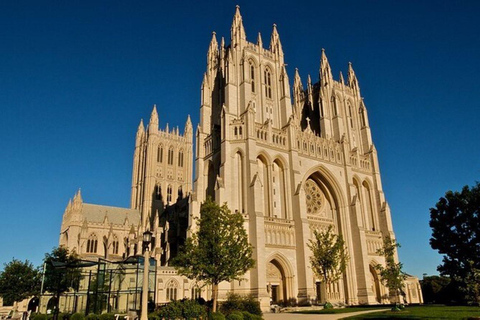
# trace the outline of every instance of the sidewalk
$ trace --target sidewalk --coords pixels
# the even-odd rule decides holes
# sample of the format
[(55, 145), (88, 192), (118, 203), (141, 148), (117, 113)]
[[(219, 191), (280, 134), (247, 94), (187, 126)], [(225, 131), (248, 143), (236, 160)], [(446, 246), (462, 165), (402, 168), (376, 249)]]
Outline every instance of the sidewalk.
[(286, 313), (264, 313), (263, 317), (266, 320), (325, 320), (335, 320), (357, 315), (376, 312), (384, 311), (388, 311), (390, 309), (378, 309), (374, 310), (371, 310), (355, 312), (338, 314), (308, 314)]

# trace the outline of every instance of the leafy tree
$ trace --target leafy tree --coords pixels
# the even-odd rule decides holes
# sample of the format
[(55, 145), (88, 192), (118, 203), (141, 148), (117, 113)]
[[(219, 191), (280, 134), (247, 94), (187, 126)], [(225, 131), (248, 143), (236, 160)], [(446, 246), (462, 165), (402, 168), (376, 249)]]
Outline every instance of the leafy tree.
[(5, 305), (13, 305), (13, 303), (30, 297), (36, 295), (40, 292), (40, 287), (41, 279), (40, 272), (27, 260), (24, 262), (14, 259), (10, 262), (4, 264), (4, 269), (0, 274), (0, 296), (3, 297)]
[(46, 253), (44, 261), (46, 265), (44, 286), (44, 290), (53, 293), (56, 302), (58, 303), (60, 295), (70, 289), (78, 289), (81, 276), (81, 272), (78, 267), (80, 260), (75, 252), (70, 253), (68, 249), (64, 247), (53, 248), (52, 253)]
[(462, 292), (459, 291), (458, 285), (448, 277), (434, 275), (436, 276), (426, 276), (421, 280), (420, 280), (422, 291), (424, 303), (436, 303), (445, 304), (454, 302), (458, 302), (458, 298), (462, 296)]
[(480, 187), (480, 183), (478, 182), (473, 187), (465, 186), (461, 192), (454, 192), (450, 191), (446, 192), (445, 197), (440, 198), (435, 207), (430, 209), (431, 218), (430, 223), (432, 230), (432, 236), (430, 240), (430, 244), (432, 248), (438, 250), (440, 254), (443, 254), (443, 262), (437, 269), (441, 275), (448, 275), (461, 286), (465, 293), (467, 299), (480, 302)]
[(310, 258), (310, 262), (315, 275), (322, 280), (323, 286), (336, 282), (342, 277), (345, 272), (347, 263), (349, 258), (345, 245), (345, 243), (341, 235), (336, 235), (331, 224), (325, 232), (314, 230), (314, 238), (309, 240), (308, 247), (312, 250), (312, 255)]
[(377, 249), (377, 253), (385, 258), (385, 267), (379, 263), (375, 267), (376, 270), (378, 270), (382, 281), (389, 290), (390, 295), (394, 294), (396, 302), (399, 302), (399, 296), (402, 292), (403, 295), (404, 281), (407, 276), (402, 270), (403, 264), (395, 261), (395, 255), (396, 249), (401, 246), (393, 239), (388, 236), (384, 238), (384, 242), (383, 247), (378, 250)]
[(231, 213), (226, 204), (220, 206), (209, 198), (201, 205), (200, 212), (200, 218), (198, 222), (198, 231), (189, 238), (178, 254), (172, 261), (172, 265), (174, 265), (180, 274), (212, 285), (213, 313), (217, 308), (218, 288), (219, 282), (226, 281), (241, 280), (243, 275), (254, 266), (255, 261), (252, 257), (253, 248), (248, 242), (248, 236), (243, 226), (244, 221), (241, 213)]

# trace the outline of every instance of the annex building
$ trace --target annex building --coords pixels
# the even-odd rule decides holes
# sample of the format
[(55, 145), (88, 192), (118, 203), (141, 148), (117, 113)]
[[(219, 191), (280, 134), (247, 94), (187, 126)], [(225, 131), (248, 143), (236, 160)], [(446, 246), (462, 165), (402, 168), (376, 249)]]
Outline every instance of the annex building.
[[(109, 207), (85, 203), (79, 191), (68, 205), (63, 216), (59, 244), (73, 250), (86, 260), (122, 261), (141, 253), (142, 232), (148, 229), (153, 232), (155, 271), (151, 286), (151, 298), (157, 303), (164, 303), (174, 299), (201, 297), (210, 299), (207, 288), (178, 275), (168, 262), (195, 227), (192, 219), (199, 216), (200, 205), (209, 195), (219, 203), (226, 202), (231, 210), (242, 213), (250, 242), (253, 246), (256, 266), (245, 275), (246, 281), (220, 284), (220, 299), (230, 292), (255, 295), (265, 309), (272, 303), (326, 301), (348, 305), (389, 303), (389, 292), (382, 284), (374, 267), (385, 260), (375, 252), (382, 247), (384, 236), (395, 238), (389, 207), (383, 191), (377, 153), (372, 138), (366, 105), (361, 95), (359, 83), (351, 63), (345, 78), (341, 72), (338, 79), (334, 79), (325, 51), (321, 53), (318, 81), (313, 82), (310, 76), (303, 82), (297, 69), (291, 78), (287, 73), (280, 35), (275, 24), (267, 48), (259, 34), (256, 42), (248, 42), (238, 5), (233, 19), (229, 44), (213, 35), (208, 49), (206, 69), (201, 86), (200, 121), (196, 130), (187, 116), (184, 131), (159, 127), (159, 116), (154, 106), (147, 126), (141, 121), (136, 134), (134, 150), (130, 208)], [(310, 268), (308, 242), (315, 230), (325, 230), (330, 226), (344, 238), (350, 259), (344, 277), (324, 290)], [(405, 292), (408, 302), (422, 303), (421, 292), (417, 277), (410, 277), (406, 282)], [(133, 299), (110, 295), (108, 304), (120, 310), (133, 309)], [(64, 308), (71, 308), (65, 299)]]

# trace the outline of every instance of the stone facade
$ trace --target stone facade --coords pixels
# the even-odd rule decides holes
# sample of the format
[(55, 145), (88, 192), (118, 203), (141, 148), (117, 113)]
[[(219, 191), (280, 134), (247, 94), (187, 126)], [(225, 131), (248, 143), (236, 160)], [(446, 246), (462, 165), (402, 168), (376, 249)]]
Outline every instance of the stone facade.
[[(321, 53), (318, 81), (314, 83), (308, 75), (305, 88), (296, 69), (291, 89), (278, 29), (274, 24), (268, 49), (264, 47), (261, 34), (255, 44), (247, 40), (238, 6), (233, 19), (229, 46), (213, 32), (207, 55), (207, 66), (201, 87), (200, 122), (196, 130), (196, 150), (193, 156), (193, 126), (188, 117), (183, 135), (177, 129), (158, 130), (158, 115), (155, 106), (146, 129), (141, 121), (137, 131), (133, 167), (131, 210), (83, 204), (79, 192), (65, 210), (60, 244), (76, 250), (83, 257), (90, 257), (95, 246), (96, 254), (108, 258), (124, 258), (139, 251), (142, 232), (146, 229), (153, 230), (155, 242), (154, 257), (158, 260), (157, 303), (165, 302), (172, 298), (174, 288), (177, 299), (197, 295), (194, 283), (177, 275), (168, 264), (175, 236), (195, 231), (194, 217), (198, 217), (200, 205), (209, 195), (219, 203), (227, 203), (230, 209), (243, 214), (250, 241), (254, 248), (255, 267), (245, 274), (246, 281), (220, 284), (220, 299), (230, 292), (255, 295), (266, 309), (270, 303), (325, 301), (347, 305), (385, 303), (389, 301), (388, 291), (381, 283), (373, 266), (385, 260), (375, 252), (382, 246), (384, 236), (395, 238), (389, 207), (383, 192), (377, 154), (371, 135), (366, 106), (360, 92), (359, 81), (350, 63), (346, 80), (341, 73), (335, 81), (325, 51)], [(324, 230), (330, 226), (344, 238), (350, 259), (344, 277), (326, 289), (315, 277), (309, 263), (310, 252), (307, 245), (315, 230)], [(409, 280), (409, 300), (421, 303), (421, 290), (415, 277)], [(170, 229), (173, 219), (177, 219), (175, 233)], [(193, 157), (195, 161), (195, 176), (192, 188)], [(199, 294), (208, 299), (205, 289)]]

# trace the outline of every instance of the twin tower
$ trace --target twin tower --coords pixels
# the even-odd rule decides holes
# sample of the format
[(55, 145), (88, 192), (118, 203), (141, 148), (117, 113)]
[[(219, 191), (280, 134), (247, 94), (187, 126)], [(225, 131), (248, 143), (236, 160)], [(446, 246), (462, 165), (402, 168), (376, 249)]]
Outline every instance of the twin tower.
[[(264, 46), (260, 33), (255, 43), (247, 41), (240, 11), (237, 6), (231, 29), (230, 45), (213, 33), (207, 55), (207, 65), (201, 86), (200, 121), (195, 132), (196, 143), (193, 151), (193, 126), (188, 116), (183, 134), (176, 129), (159, 130), (159, 118), (155, 106), (147, 127), (141, 122), (137, 132), (133, 168), (131, 210), (140, 214), (137, 222), (123, 229), (141, 234), (146, 228), (152, 230), (157, 240), (155, 257), (161, 261), (162, 268), (168, 268), (168, 260), (183, 241), (196, 228), (193, 218), (198, 217), (201, 203), (209, 196), (221, 204), (226, 203), (231, 210), (243, 214), (249, 239), (254, 248), (255, 267), (245, 274), (246, 281), (220, 284), (220, 298), (229, 292), (255, 295), (266, 309), (269, 304), (295, 300), (299, 303), (315, 300), (352, 304), (374, 304), (389, 301), (388, 291), (381, 283), (374, 266), (386, 262), (376, 252), (382, 246), (384, 236), (394, 237), (390, 211), (383, 192), (376, 150), (372, 141), (367, 112), (353, 67), (349, 65), (346, 80), (340, 72), (339, 80), (334, 80), (326, 54), (322, 49), (318, 81), (313, 83), (309, 75), (305, 85), (296, 69), (291, 87), (279, 33), (274, 24), (268, 48)], [(350, 258), (344, 278), (326, 287), (313, 274), (309, 260), (311, 253), (307, 245), (315, 230), (325, 230), (330, 227), (343, 236)], [(157, 281), (179, 289), (178, 299), (188, 297), (187, 278), (182, 282), (173, 272), (159, 272)], [(157, 302), (171, 298), (158, 292)], [(79, 252), (83, 245), (78, 242)]]

